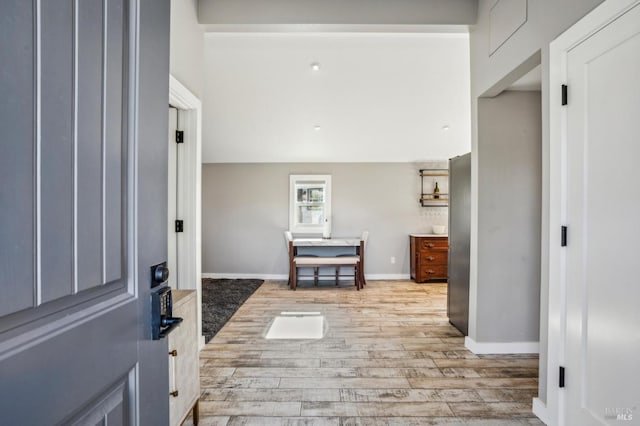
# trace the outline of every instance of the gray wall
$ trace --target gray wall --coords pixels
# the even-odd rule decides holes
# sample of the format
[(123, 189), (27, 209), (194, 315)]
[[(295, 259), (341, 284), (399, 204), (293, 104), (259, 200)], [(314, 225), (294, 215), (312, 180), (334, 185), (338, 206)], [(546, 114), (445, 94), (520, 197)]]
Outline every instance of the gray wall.
[(171, 0), (170, 63), (170, 73), (197, 97), (202, 99), (204, 80), (204, 30), (198, 22), (197, 10), (198, 0)]
[[(493, 96), (508, 87), (536, 63), (542, 63), (542, 176), (541, 255), (540, 320), (540, 352), (539, 397), (542, 401), (546, 402), (547, 372), (547, 352), (548, 256), (548, 205), (549, 191), (548, 150), (549, 143), (548, 110), (549, 89), (548, 85), (549, 65), (549, 43), (570, 26), (603, 1), (601, 0), (536, 0), (527, 2), (527, 21), (493, 54), (489, 55), (490, 19), (490, 10), (496, 4), (495, 0), (479, 0), (477, 21), (470, 34), (471, 71), (472, 169), (472, 194), (477, 192), (477, 184), (479, 169), (477, 161), (482, 152), (478, 146), (478, 99), (482, 96)], [(471, 287), (477, 284), (477, 265), (473, 259), (477, 256), (478, 242), (477, 238), (478, 202), (477, 196), (472, 195)], [(475, 311), (475, 307), (470, 306), (470, 311)], [(500, 308), (492, 303), (494, 309)], [(475, 299), (469, 302), (475, 304)], [(470, 335), (472, 326), (470, 322)]]
[(351, 0), (347, 2), (340, 0), (280, 0), (276, 1), (258, 0), (199, 0), (200, 21), (204, 24), (371, 24), (434, 24), (438, 25), (447, 24), (470, 25), (475, 22), (477, 2), (473, 0), (392, 0)]
[(478, 138), (479, 154), (478, 195), (479, 199), (478, 230), (478, 273), (476, 342), (524, 342), (539, 341), (539, 332), (541, 176), (541, 92), (504, 92), (495, 98), (480, 99), (478, 106)]
[[(272, 163), (238, 164), (203, 164), (203, 190), (203, 273), (259, 275), (284, 275), (288, 273), (287, 255), (282, 232), (288, 228), (289, 197), (289, 174), (332, 174), (332, 236), (355, 236), (366, 230), (370, 232), (366, 269), (367, 275), (409, 276), (409, 233), (429, 231), (432, 224), (447, 225), (447, 208), (424, 208), (419, 205), (420, 182), (418, 170), (427, 166), (448, 167), (446, 161), (431, 164), (395, 163)], [(392, 256), (396, 258), (396, 264), (389, 263)]]

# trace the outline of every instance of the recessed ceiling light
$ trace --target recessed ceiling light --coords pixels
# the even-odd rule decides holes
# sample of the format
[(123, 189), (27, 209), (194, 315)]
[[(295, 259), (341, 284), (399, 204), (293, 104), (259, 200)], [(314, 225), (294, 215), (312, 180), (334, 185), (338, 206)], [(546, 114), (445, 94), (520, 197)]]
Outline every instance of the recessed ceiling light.
[(315, 62), (311, 64), (311, 69), (315, 71), (319, 71), (320, 69), (320, 64), (316, 62)]
[(449, 126), (448, 125), (444, 125), (443, 127), (442, 125), (442, 129), (443, 131), (447, 131), (449, 130)]
[(315, 131), (318, 131), (322, 128), (318, 125), (315, 125), (314, 128)]

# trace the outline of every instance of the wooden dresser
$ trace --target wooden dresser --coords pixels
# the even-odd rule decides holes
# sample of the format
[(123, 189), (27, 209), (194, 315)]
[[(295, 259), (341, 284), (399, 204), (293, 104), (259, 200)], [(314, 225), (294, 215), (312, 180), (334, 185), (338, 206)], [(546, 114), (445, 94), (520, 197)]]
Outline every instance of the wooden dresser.
[(420, 283), (431, 281), (446, 281), (448, 278), (448, 235), (418, 234), (410, 234), (410, 276), (415, 282)]
[(182, 322), (168, 337), (169, 363), (169, 398), (170, 426), (180, 426), (191, 410), (193, 411), (194, 423), (198, 425), (200, 388), (199, 371), (199, 357), (196, 314), (197, 310), (196, 290), (173, 290), (173, 316), (183, 318)]

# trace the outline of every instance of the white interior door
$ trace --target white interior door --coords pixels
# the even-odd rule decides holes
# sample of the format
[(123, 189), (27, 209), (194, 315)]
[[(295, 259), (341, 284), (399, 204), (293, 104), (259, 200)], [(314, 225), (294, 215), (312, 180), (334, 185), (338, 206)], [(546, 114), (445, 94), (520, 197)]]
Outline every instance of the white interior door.
[(177, 284), (178, 276), (178, 255), (177, 238), (178, 234), (175, 231), (175, 222), (178, 218), (177, 213), (177, 199), (178, 183), (177, 185), (178, 171), (177, 159), (178, 151), (178, 145), (175, 140), (177, 127), (178, 112), (177, 108), (169, 107), (168, 112), (168, 177), (168, 226), (167, 233), (168, 239), (167, 254), (168, 252), (167, 265), (170, 271), (169, 278), (169, 285), (173, 288), (178, 288)]
[[(193, 289), (197, 291), (198, 305), (197, 320), (201, 346), (204, 346), (204, 338), (201, 334), (201, 195), (201, 138), (202, 106), (200, 100), (175, 78), (170, 75), (169, 94), (169, 103), (177, 108), (177, 118), (173, 115), (170, 121), (172, 128), (169, 137), (172, 142), (175, 138), (175, 126), (183, 132), (183, 143), (177, 144), (171, 142), (170, 150), (175, 149), (169, 156), (169, 162), (176, 167), (177, 179), (171, 180), (172, 184), (176, 183), (177, 191), (175, 196), (177, 204), (169, 202), (175, 212), (174, 206), (177, 205), (177, 217), (184, 221), (184, 232), (174, 235), (176, 239), (177, 251), (176, 267), (172, 274), (177, 281), (171, 284), (180, 289)], [(174, 232), (172, 216), (169, 220), (170, 234)]]
[(618, 424), (619, 420), (628, 420), (624, 424), (640, 424), (640, 362), (640, 288), (637, 271), (640, 237), (640, 169), (638, 163), (640, 149), (640, 6), (635, 6), (571, 50), (567, 57), (568, 104), (567, 109), (567, 181), (566, 194), (567, 222), (569, 227), (566, 268), (567, 325), (566, 336), (566, 425)]

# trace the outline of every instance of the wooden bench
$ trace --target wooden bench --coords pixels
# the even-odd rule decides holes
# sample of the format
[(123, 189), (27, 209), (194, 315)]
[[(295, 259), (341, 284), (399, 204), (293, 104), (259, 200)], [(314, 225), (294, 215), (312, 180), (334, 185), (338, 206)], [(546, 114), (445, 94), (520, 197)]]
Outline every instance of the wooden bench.
[(336, 270), (335, 277), (337, 286), (340, 277), (339, 272), (341, 267), (354, 267), (354, 284), (357, 290), (361, 289), (363, 285), (362, 274), (360, 269), (361, 263), (359, 255), (349, 256), (313, 256), (295, 255), (292, 233), (286, 230), (284, 234), (287, 245), (289, 258), (289, 285), (292, 290), (296, 290), (299, 276), (297, 268), (313, 268), (314, 272), (314, 284), (318, 286), (319, 269), (323, 267), (334, 267)]
[[(360, 256), (322, 257), (310, 257), (296, 256), (290, 255), (290, 269), (291, 271), (290, 286), (294, 291), (297, 286), (298, 276), (297, 269), (303, 267), (310, 267), (314, 268), (314, 283), (317, 287), (319, 274), (318, 271), (320, 267), (335, 267), (337, 272), (340, 267), (354, 267), (354, 285), (358, 291), (362, 286), (359, 269), (360, 265)], [(335, 274), (336, 282), (338, 286), (339, 271)]]

